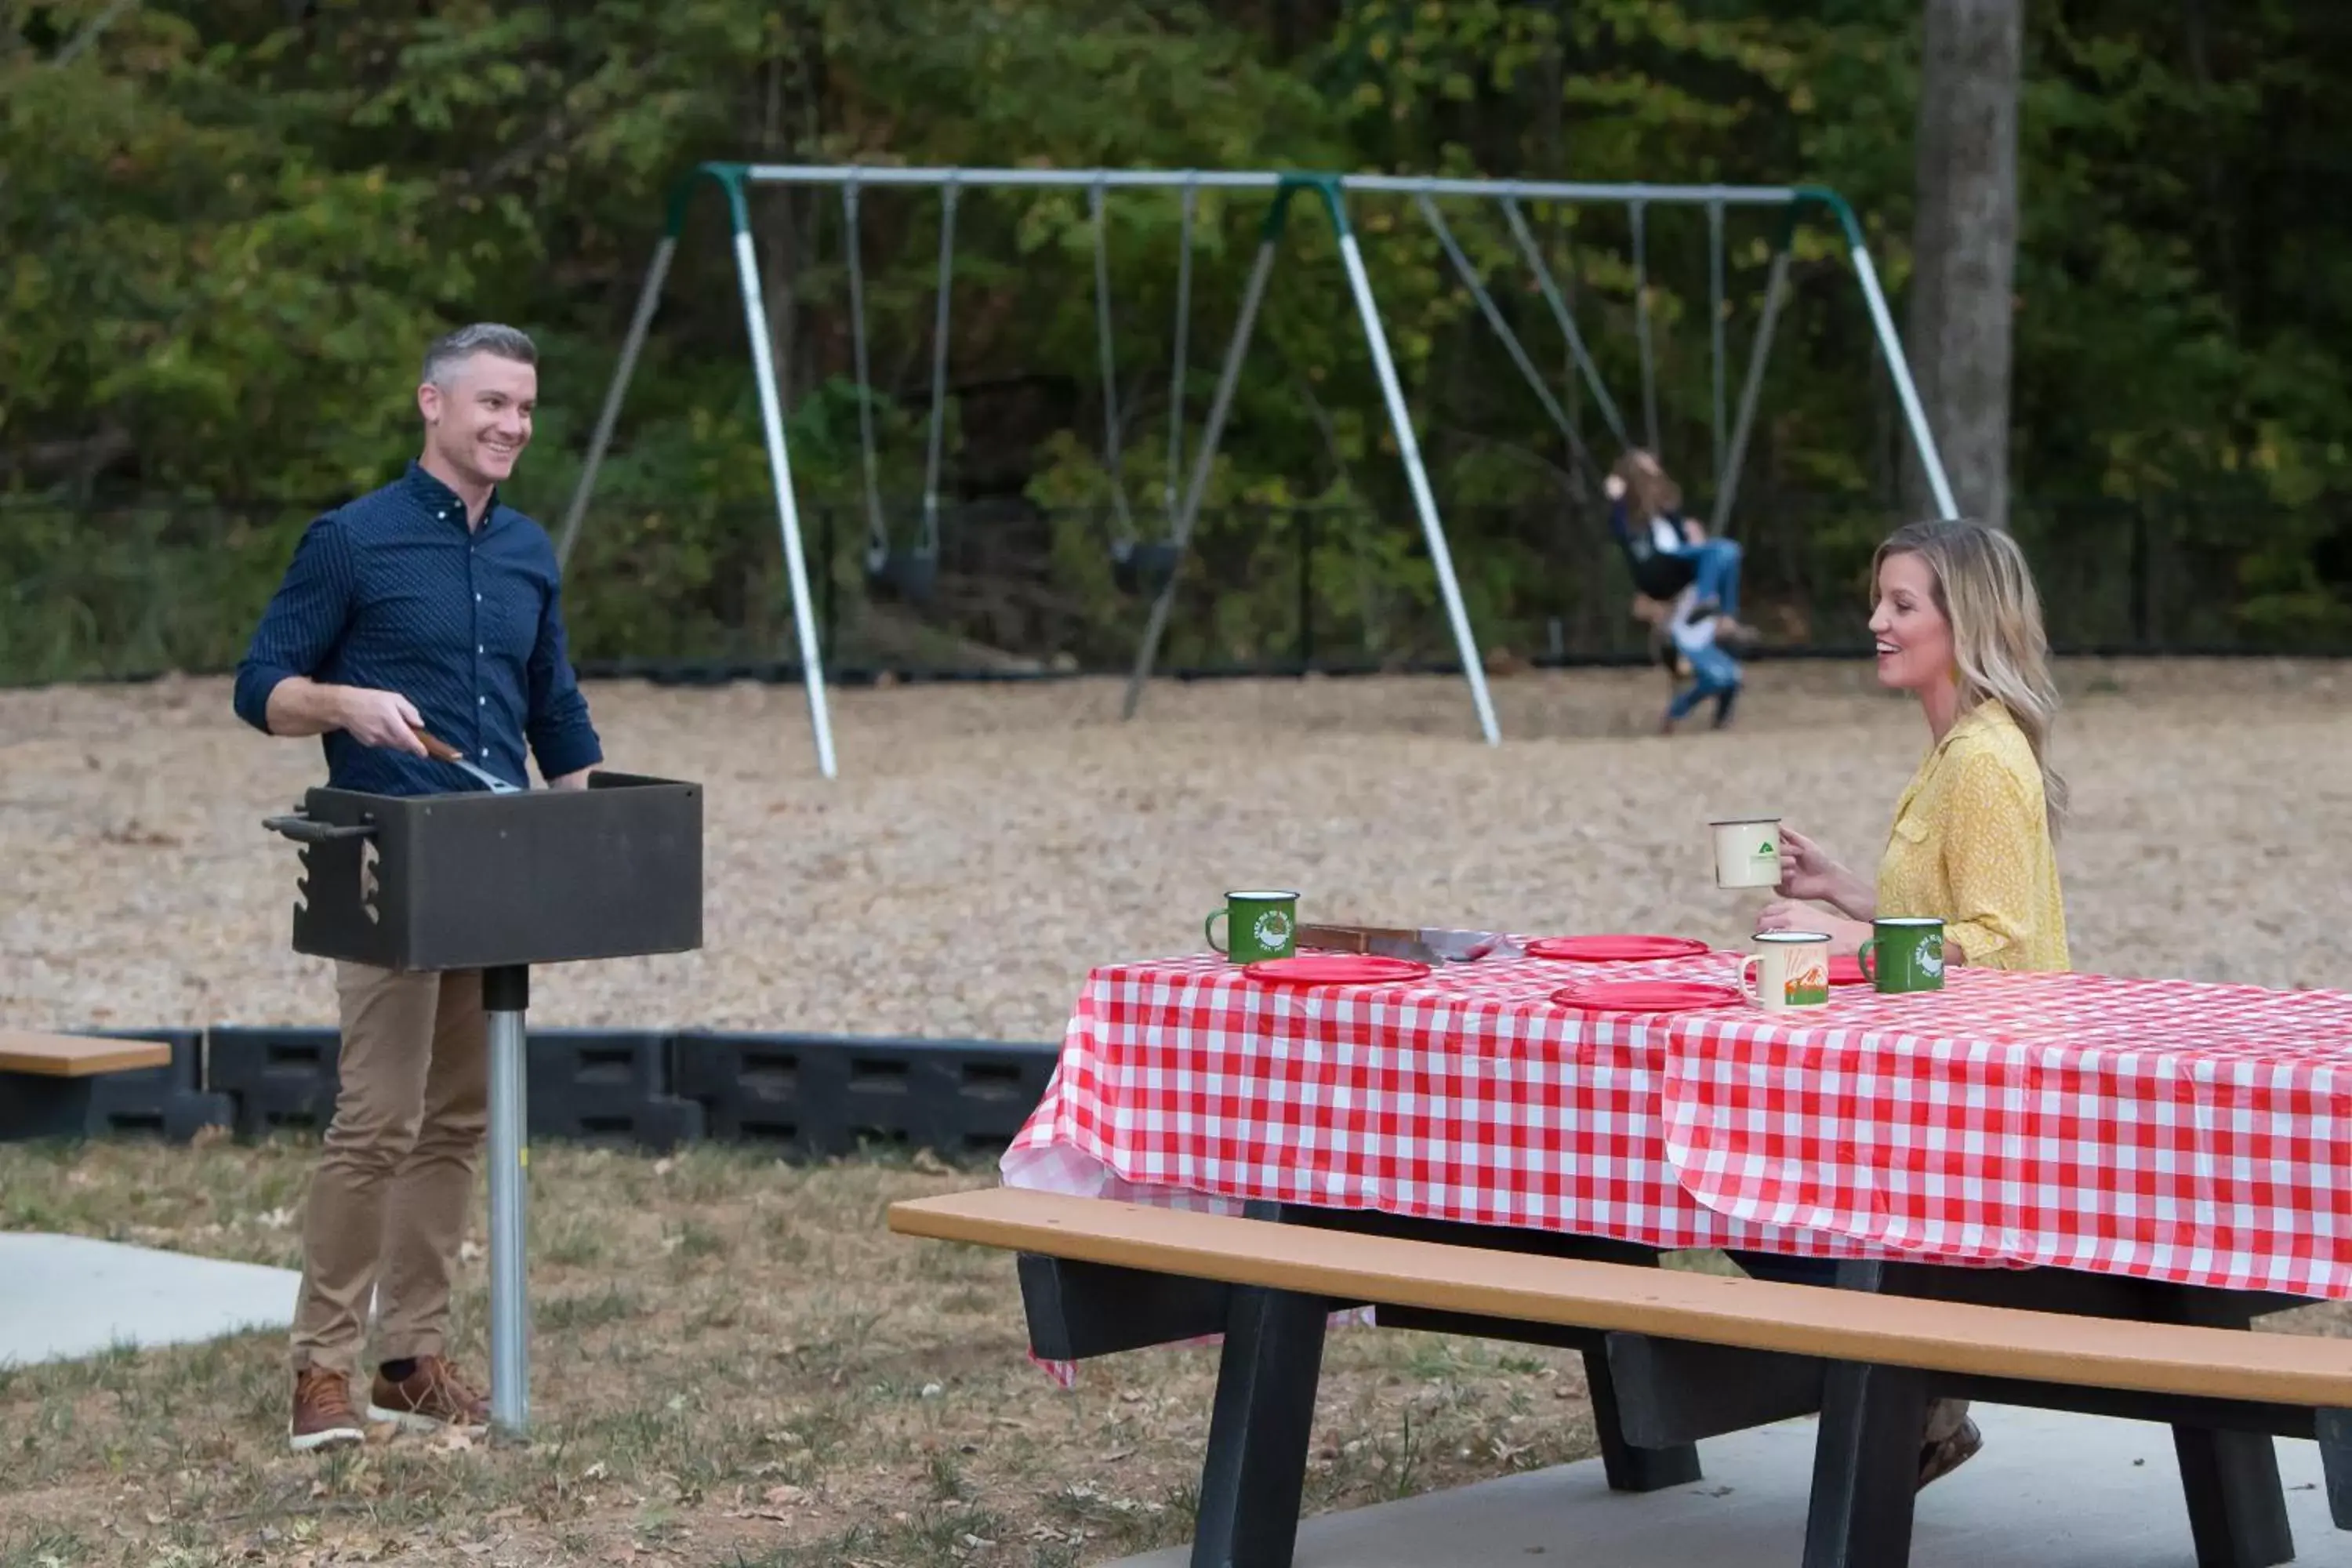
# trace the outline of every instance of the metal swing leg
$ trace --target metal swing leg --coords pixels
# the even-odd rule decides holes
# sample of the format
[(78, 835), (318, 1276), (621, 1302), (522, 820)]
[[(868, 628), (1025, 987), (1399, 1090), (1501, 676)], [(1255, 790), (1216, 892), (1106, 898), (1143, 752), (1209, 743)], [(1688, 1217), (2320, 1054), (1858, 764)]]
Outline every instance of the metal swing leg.
[(557, 552), (559, 574), (566, 568), (582, 526), (584, 512), (614, 429), (620, 409), (656, 310), (662, 289), (677, 251), (677, 235), (667, 234), (657, 245), (643, 284), (583, 467), (560, 530)]
[(1356, 237), (1348, 224), (1337, 191), (1327, 187), (1324, 193), (1339, 231), (1340, 251), (1382, 392), (1469, 687), (1483, 738), (1489, 744), (1499, 744), (1500, 735), (1483, 668), (1440, 519)]
[(818, 626), (812, 599), (754, 245), (739, 206), (734, 244), (748, 333), (750, 337), (765, 441), (794, 611), (794, 622), (818, 763), (823, 776), (832, 780), (837, 773), (818, 638)]
[(1876, 273), (1874, 263), (1857, 236), (1852, 240), (1850, 254), (1906, 417), (1906, 424), (1941, 520), (1958, 519), (1958, 509)]
[[(790, 585), (814, 749), (822, 775), (830, 780), (837, 775), (818, 637), (790, 469), (766, 319), (740, 174), (725, 174), (707, 166), (697, 174), (713, 174), (729, 199), (735, 254), (760, 399), (763, 430)], [(649, 267), (610, 387), (556, 543), (559, 573), (566, 563), (582, 529), (585, 510), (676, 251), (688, 186), (681, 186), (673, 203), (669, 226)]]

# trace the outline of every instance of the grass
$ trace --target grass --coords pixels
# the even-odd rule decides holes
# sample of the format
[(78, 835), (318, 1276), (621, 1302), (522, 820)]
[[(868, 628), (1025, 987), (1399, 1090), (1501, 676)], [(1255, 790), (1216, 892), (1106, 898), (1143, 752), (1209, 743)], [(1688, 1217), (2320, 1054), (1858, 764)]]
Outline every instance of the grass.
[[(800, 1167), (715, 1143), (661, 1159), (551, 1144), (533, 1151), (531, 1443), (457, 1447), (382, 1432), (363, 1449), (306, 1458), (287, 1453), (284, 1337), (264, 1334), (0, 1372), (0, 1566), (389, 1563), (835, 1564), (1080, 1564), (1183, 1541), (1190, 1536), (1216, 1363), (1213, 1349), (1167, 1346), (1090, 1364), (1066, 1392), (1029, 1363), (1012, 1259), (1002, 1253), (888, 1236), (882, 1213), (891, 1200), (992, 1182), (992, 1171), (896, 1155)], [(1346, 1508), (1585, 1457), (1593, 1446), (1579, 1357), (1481, 1340), (1348, 1328), (1329, 1339), (1307, 1489), (1310, 1511)], [(297, 1268), (300, 1205), (316, 1144), (290, 1138), (257, 1146), (0, 1145), (0, 1229), (59, 1231)], [(456, 1309), (457, 1353), (483, 1378), (486, 1270), (476, 1230)]]
[[(362, 1449), (302, 1459), (285, 1451), (284, 1340), (268, 1333), (0, 1373), (0, 1568), (329, 1564), (726, 1564), (732, 1568), (1007, 1564), (1070, 1568), (1189, 1539), (1215, 1370), (1213, 1350), (1171, 1346), (1093, 1363), (1066, 1393), (1029, 1364), (1011, 1258), (991, 1251), (889, 1237), (882, 1211), (893, 1199), (988, 1183), (991, 1172), (898, 1157), (790, 1167), (740, 1148), (704, 1144), (663, 1160), (550, 1144), (533, 1152), (533, 1441), (459, 1448), (383, 1431)], [(1503, 1342), (1348, 1328), (1328, 1339), (1306, 1490), (1309, 1512), (1350, 1508), (1586, 1457), (1595, 1447), (1580, 1357)], [(299, 1266), (299, 1205), (316, 1146), (287, 1141), (185, 1150), (128, 1142), (65, 1148), (0, 1144), (0, 1228), (61, 1230), (280, 1266)], [(478, 1232), (457, 1310), (457, 1352), (481, 1376), (485, 1301)], [(2291, 1332), (2352, 1333), (2352, 1310), (2339, 1303), (2270, 1321)], [(1729, 1269), (1718, 1254), (1673, 1257), (1675, 1267)]]

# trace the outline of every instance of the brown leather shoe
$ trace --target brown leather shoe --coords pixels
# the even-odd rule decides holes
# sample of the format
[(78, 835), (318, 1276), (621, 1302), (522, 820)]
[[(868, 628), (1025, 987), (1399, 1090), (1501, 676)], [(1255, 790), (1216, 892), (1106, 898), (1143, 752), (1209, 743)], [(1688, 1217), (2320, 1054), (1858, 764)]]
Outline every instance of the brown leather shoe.
[(368, 1415), (372, 1419), (396, 1422), (406, 1429), (429, 1432), (450, 1426), (470, 1431), (487, 1428), (489, 1417), (488, 1399), (471, 1386), (446, 1359), (437, 1356), (416, 1357), (415, 1370), (406, 1379), (394, 1383), (379, 1371), (373, 1382)]
[(288, 1439), (292, 1451), (305, 1453), (337, 1445), (364, 1443), (366, 1432), (352, 1403), (349, 1380), (344, 1374), (311, 1366), (297, 1372)]

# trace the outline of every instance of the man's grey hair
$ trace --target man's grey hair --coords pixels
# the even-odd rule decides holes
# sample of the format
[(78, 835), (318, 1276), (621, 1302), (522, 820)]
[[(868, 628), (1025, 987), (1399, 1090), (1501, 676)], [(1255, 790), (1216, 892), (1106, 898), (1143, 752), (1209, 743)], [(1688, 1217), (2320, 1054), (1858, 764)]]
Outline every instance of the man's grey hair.
[(520, 330), (494, 322), (476, 322), (453, 331), (434, 341), (423, 361), (422, 382), (446, 387), (457, 369), (477, 353), (487, 353), (529, 365), (537, 365), (536, 348), (530, 338)]

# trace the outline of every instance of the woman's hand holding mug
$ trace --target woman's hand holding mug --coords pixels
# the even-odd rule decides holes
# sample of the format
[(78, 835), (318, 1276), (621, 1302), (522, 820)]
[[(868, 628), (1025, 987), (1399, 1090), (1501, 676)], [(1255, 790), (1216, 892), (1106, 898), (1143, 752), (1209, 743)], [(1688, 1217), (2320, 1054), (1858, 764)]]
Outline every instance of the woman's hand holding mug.
[(1858, 913), (1851, 906), (1850, 899), (1859, 887), (1857, 879), (1817, 843), (1784, 825), (1781, 829), (1781, 877), (1774, 890), (1784, 900), (1831, 904), (1851, 915)]

